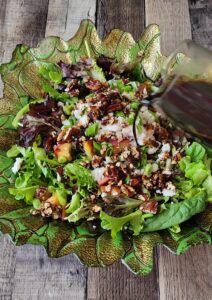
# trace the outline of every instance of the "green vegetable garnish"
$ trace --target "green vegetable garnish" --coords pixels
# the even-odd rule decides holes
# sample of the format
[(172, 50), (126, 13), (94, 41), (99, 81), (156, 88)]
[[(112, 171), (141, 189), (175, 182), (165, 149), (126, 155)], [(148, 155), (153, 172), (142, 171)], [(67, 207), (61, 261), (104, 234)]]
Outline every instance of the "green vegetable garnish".
[(79, 209), (81, 204), (80, 202), (80, 198), (81, 198), (79, 193), (77, 191), (72, 197), (71, 202), (69, 206), (66, 210), (67, 215), (68, 214), (72, 213), (78, 209)]
[(79, 161), (75, 161), (72, 163), (70, 163), (65, 166), (65, 172), (70, 179), (72, 185), (73, 184), (76, 182), (77, 182), (77, 186), (80, 188), (87, 188), (88, 190), (92, 189), (96, 187), (96, 183), (91, 174), (91, 171), (88, 169), (82, 166)]
[(166, 204), (166, 210), (164, 210), (160, 213), (154, 216), (154, 218), (149, 219), (145, 221), (144, 227), (141, 232), (148, 232), (160, 230), (174, 226), (183, 222), (191, 218), (192, 216), (201, 212), (205, 209), (205, 204), (206, 196), (205, 192), (201, 191), (193, 197), (189, 199), (186, 199), (178, 203), (172, 204)]
[(90, 136), (90, 137), (94, 136), (98, 133), (99, 127), (99, 123), (97, 122), (95, 123), (94, 123), (87, 128), (85, 132), (86, 136)]
[[(38, 62), (41, 66), (39, 71), (44, 99), (31, 99), (26, 96), (20, 97), (21, 108), (14, 119), (10, 118), (10, 127), (19, 128), (20, 140), (7, 151), (7, 163), (0, 157), (2, 168), (2, 181), (9, 177), (9, 193), (19, 200), (23, 200), (40, 215), (45, 208), (45, 200), (51, 204), (53, 218), (55, 210), (60, 212), (60, 218), (76, 224), (76, 229), (71, 234), (80, 238), (84, 235), (91, 237), (109, 230), (113, 239), (121, 237), (121, 232), (126, 230), (133, 235), (167, 229), (170, 236), (181, 236), (185, 228), (181, 224), (205, 209), (207, 202), (212, 202), (212, 176), (211, 172), (212, 150), (208, 147), (195, 141), (191, 143), (179, 135), (179, 145), (172, 140), (171, 130), (176, 128), (168, 121), (162, 121), (160, 115), (148, 108), (135, 119), (136, 112), (141, 104), (140, 91), (147, 86), (148, 90), (155, 90), (153, 82), (147, 81), (144, 69), (139, 58), (128, 78), (125, 79), (118, 64), (112, 62), (111, 69), (104, 72), (93, 58), (93, 50), (88, 40), (83, 41), (89, 59), (83, 58), (71, 66), (64, 63), (55, 64), (44, 61)], [(95, 221), (98, 225), (93, 229), (101, 231), (90, 232), (90, 221)], [(107, 81), (108, 76), (120, 69), (120, 74)], [(13, 165), (10, 170), (6, 169), (9, 164)], [(133, 133), (136, 128), (137, 140)], [(129, 81), (135, 78), (140, 81)]]

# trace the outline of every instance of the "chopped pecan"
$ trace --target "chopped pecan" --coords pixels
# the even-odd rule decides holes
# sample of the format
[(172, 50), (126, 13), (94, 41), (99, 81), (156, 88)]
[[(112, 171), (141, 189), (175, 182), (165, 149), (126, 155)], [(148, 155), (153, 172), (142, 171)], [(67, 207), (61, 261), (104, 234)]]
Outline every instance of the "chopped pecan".
[(107, 184), (110, 180), (111, 178), (107, 176), (105, 177), (99, 181), (98, 182), (99, 186), (103, 186)]
[(107, 83), (103, 83), (98, 80), (92, 79), (94, 78), (90, 78), (85, 82), (85, 86), (89, 89), (93, 91), (96, 91), (102, 88), (107, 86)]
[(182, 157), (180, 153), (178, 151), (178, 153), (174, 155), (173, 160), (176, 161), (182, 160), (181, 159)]
[(98, 106), (91, 106), (90, 111), (88, 113), (88, 117), (93, 121), (97, 120), (100, 116), (101, 114), (101, 113)]
[(96, 168), (100, 166), (103, 160), (103, 158), (99, 156), (95, 155), (92, 157), (92, 163), (91, 161), (92, 167)]
[(139, 184), (139, 180), (136, 178), (131, 178), (130, 181), (130, 186), (135, 187), (133, 186), (137, 186)]
[(123, 194), (127, 195), (129, 197), (133, 197), (131, 196), (135, 195), (135, 191), (134, 188), (124, 184), (124, 185), (121, 186), (121, 190)]
[(119, 103), (115, 103), (108, 106), (106, 110), (106, 113), (108, 113), (122, 110), (123, 106), (123, 105), (120, 101)]
[(136, 94), (135, 92), (136, 97), (144, 99), (142, 98), (144, 98), (148, 96), (148, 93), (150, 89), (150, 84), (146, 82), (145, 82), (141, 84), (140, 84), (137, 89)]
[(139, 209), (144, 212), (147, 213), (149, 213), (156, 214), (158, 205), (158, 202), (154, 201), (148, 201), (140, 205)]
[(51, 194), (46, 187), (41, 187), (37, 189), (36, 192), (36, 198), (37, 198), (42, 201), (44, 201), (48, 199), (51, 195)]
[(166, 128), (162, 127), (159, 125), (155, 128), (154, 135), (156, 139), (157, 140), (161, 141), (163, 140), (167, 140), (169, 137), (169, 133)]
[(113, 186), (111, 191), (111, 195), (116, 196), (120, 195), (121, 191), (120, 187), (117, 186)]

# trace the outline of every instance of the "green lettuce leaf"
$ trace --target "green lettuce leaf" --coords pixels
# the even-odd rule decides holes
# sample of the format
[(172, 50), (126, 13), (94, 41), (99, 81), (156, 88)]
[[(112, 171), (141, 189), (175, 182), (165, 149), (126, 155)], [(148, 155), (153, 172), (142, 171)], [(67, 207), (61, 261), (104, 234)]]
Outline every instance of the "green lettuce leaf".
[(72, 163), (67, 164), (64, 169), (65, 169), (65, 174), (70, 177), (71, 184), (77, 184), (78, 188), (86, 188), (89, 190), (96, 188), (97, 183), (96, 182), (93, 178), (90, 170), (82, 166), (79, 160), (78, 162), (77, 160)]
[(7, 157), (11, 158), (16, 157), (20, 154), (22, 154), (24, 156), (26, 152), (25, 148), (22, 147), (15, 144), (16, 145), (12, 145), (12, 146), (7, 152)]
[(205, 188), (207, 195), (207, 201), (212, 202), (212, 177), (210, 174), (203, 183), (203, 187)]
[(24, 199), (27, 204), (31, 204), (35, 194), (36, 190), (39, 186), (37, 185), (33, 186), (29, 186), (20, 188), (9, 188), (9, 193), (14, 196), (15, 196), (15, 199), (18, 200)]
[(18, 111), (12, 123), (12, 126), (16, 129), (18, 126), (20, 120), (22, 119), (23, 115), (29, 111), (29, 104), (26, 104), (23, 108)]
[(186, 155), (189, 156), (190, 156), (192, 162), (197, 162), (201, 161), (204, 157), (206, 152), (205, 148), (203, 146), (196, 142), (193, 142), (186, 150)]
[(79, 208), (80, 208), (81, 204), (80, 199), (81, 198), (79, 193), (77, 191), (72, 197), (70, 204), (66, 210), (66, 213), (69, 214), (73, 213), (75, 211)]
[(39, 74), (44, 78), (48, 80), (50, 80), (57, 84), (60, 84), (62, 81), (62, 73), (60, 69), (55, 64), (51, 63), (43, 63), (41, 67), (39, 69)]
[(143, 213), (139, 210), (136, 211), (123, 217), (113, 217), (107, 214), (103, 211), (100, 212), (101, 226), (102, 228), (107, 230), (111, 230), (111, 236), (114, 237), (116, 236), (118, 232), (122, 230), (125, 224), (129, 223), (130, 224), (130, 228), (134, 233), (134, 235), (138, 235), (142, 228), (141, 218), (142, 214)]
[(88, 71), (88, 75), (95, 79), (100, 81), (101, 82), (106, 82), (106, 79), (104, 74), (101, 68), (96, 64), (95, 60), (93, 60), (93, 64), (91, 69)]
[(200, 186), (209, 174), (209, 172), (206, 167), (204, 163), (202, 161), (196, 162), (191, 162), (191, 161), (190, 157), (186, 156), (179, 162), (180, 169), (185, 172), (185, 177), (191, 179), (194, 184), (195, 185)]
[(82, 219), (88, 218), (89, 214), (90, 214), (90, 210), (89, 205), (86, 201), (86, 199), (82, 199), (84, 200), (81, 200), (80, 207), (76, 208), (77, 207), (79, 203), (76, 203), (77, 201), (75, 203), (76, 206), (71, 208), (74, 210), (73, 211), (67, 218), (68, 221), (74, 223)]
[(156, 215), (152, 218), (145, 221), (144, 226), (144, 227), (141, 232), (148, 232), (160, 230), (169, 228), (170, 227), (181, 224), (181, 223), (186, 221), (192, 217), (192, 216), (201, 212), (205, 209), (206, 201), (206, 193), (203, 191), (199, 191), (194, 197), (187, 199), (184, 200), (180, 202), (172, 204), (166, 204), (166, 210), (164, 210), (160, 213)]

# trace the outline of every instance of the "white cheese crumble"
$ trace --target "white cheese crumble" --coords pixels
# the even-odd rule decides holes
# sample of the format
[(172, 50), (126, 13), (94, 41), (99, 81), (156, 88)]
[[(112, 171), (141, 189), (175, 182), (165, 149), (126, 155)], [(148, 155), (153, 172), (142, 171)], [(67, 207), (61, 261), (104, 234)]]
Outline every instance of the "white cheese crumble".
[(105, 162), (108, 164), (113, 162), (111, 158), (108, 156), (105, 157)]
[(151, 146), (150, 148), (149, 146), (147, 153), (151, 155), (152, 154), (156, 153), (158, 149), (158, 147), (155, 147)]
[(80, 110), (73, 110), (73, 113), (76, 119), (78, 120), (81, 116), (82, 111)]
[(91, 172), (94, 179), (94, 180), (98, 181), (102, 179), (103, 179), (103, 175), (105, 171), (105, 167), (99, 167), (101, 168), (96, 168)]
[(79, 121), (82, 126), (84, 126), (88, 125), (89, 121), (89, 119), (87, 115), (83, 115), (80, 119), (79, 117)]
[(131, 125), (128, 126), (121, 129), (122, 131), (123, 136), (125, 137), (129, 137), (134, 139), (133, 128), (133, 126)]
[(64, 107), (64, 103), (60, 101), (58, 102), (57, 103), (59, 107)]
[(141, 134), (137, 134), (137, 140), (139, 144), (140, 145), (144, 145), (146, 140), (155, 140), (154, 136), (153, 136), (154, 134), (154, 130), (147, 130), (144, 128), (143, 127)]
[(82, 110), (78, 109), (77, 110), (73, 110), (73, 112), (74, 116), (81, 125), (84, 126), (88, 125), (89, 121), (89, 119), (87, 115), (86, 114), (82, 115)]
[(165, 145), (164, 143), (161, 149), (161, 152), (165, 153), (166, 152), (170, 152), (171, 148), (169, 143), (166, 143)]
[(16, 158), (16, 160), (11, 170), (12, 170), (12, 171), (15, 175), (20, 169), (23, 162), (23, 159), (21, 158)]
[(66, 120), (62, 121), (63, 126), (70, 126), (70, 122), (67, 118)]
[(162, 192), (163, 196), (172, 197), (176, 194), (176, 192), (168, 189), (163, 189)]
[(154, 163), (152, 165), (152, 172), (154, 172), (158, 171), (159, 167), (158, 168), (158, 164)]
[(57, 171), (57, 181), (60, 182), (61, 182), (61, 178), (62, 179), (59, 173)]
[(168, 183), (167, 181), (166, 188), (165, 187), (162, 191), (163, 196), (166, 196), (171, 197), (175, 195), (176, 193), (176, 187), (172, 184), (173, 183), (169, 181)]
[(148, 109), (147, 107), (143, 106), (141, 110), (141, 115), (142, 123), (145, 124), (151, 124), (155, 122), (155, 118)]
[(165, 145), (164, 143), (161, 149), (161, 151), (158, 155), (158, 157), (157, 161), (162, 160), (164, 159), (167, 152), (169, 153), (171, 150), (171, 148), (169, 143), (166, 143)]

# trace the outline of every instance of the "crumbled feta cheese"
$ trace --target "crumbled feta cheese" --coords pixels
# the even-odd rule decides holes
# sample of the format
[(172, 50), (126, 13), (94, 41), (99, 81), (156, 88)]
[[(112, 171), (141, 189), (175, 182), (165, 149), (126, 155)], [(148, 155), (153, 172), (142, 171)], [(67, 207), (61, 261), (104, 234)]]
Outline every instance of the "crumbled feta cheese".
[(98, 181), (102, 179), (103, 178), (103, 174), (105, 171), (105, 167), (99, 167), (101, 168), (96, 168), (91, 172), (94, 179), (94, 180)]
[(64, 103), (60, 101), (58, 102), (57, 103), (59, 107), (64, 107)]
[(170, 181), (166, 183), (166, 189), (165, 187), (162, 191), (164, 197), (165, 196), (171, 197), (175, 195), (176, 193), (176, 188), (171, 181)]
[(101, 193), (101, 197), (103, 198), (107, 197), (107, 193), (103, 193), (105, 192)]
[(159, 167), (158, 168), (158, 164), (154, 163), (152, 165), (152, 172), (154, 172), (158, 171)]
[(118, 122), (123, 122), (125, 119), (123, 117), (119, 116), (117, 118)]
[(108, 156), (105, 157), (105, 162), (108, 164), (113, 162), (111, 158)]
[(147, 107), (143, 106), (141, 110), (141, 116), (143, 125), (144, 124), (151, 124), (155, 122), (155, 118), (151, 112), (149, 111)]
[(161, 173), (167, 175), (171, 175), (173, 173), (169, 170), (165, 170)]
[(165, 144), (164, 143), (161, 149), (161, 152), (165, 153), (166, 152), (170, 152), (171, 148), (170, 149), (170, 144), (168, 143)]
[(80, 122), (82, 126), (84, 126), (88, 125), (89, 121), (89, 119), (87, 115), (84, 115), (79, 118), (79, 122)]
[(166, 143), (165, 145), (164, 143), (161, 149), (161, 153), (158, 154), (158, 158), (157, 161), (162, 160), (165, 158), (166, 153), (171, 151), (171, 148), (169, 143)]
[(119, 124), (108, 124), (110, 125), (101, 126), (101, 130), (105, 132), (106, 131), (107, 133), (107, 131), (111, 132), (115, 132), (120, 130), (120, 128)]
[(88, 103), (78, 103), (77, 106), (78, 109), (82, 111), (86, 109), (89, 105)]
[(78, 109), (77, 110), (73, 110), (73, 113), (75, 117), (82, 126), (84, 126), (88, 125), (89, 121), (89, 119), (87, 115), (86, 114), (82, 115), (82, 110)]
[(62, 122), (63, 126), (70, 126), (70, 123), (68, 119), (67, 119), (63, 121)]
[(59, 173), (57, 171), (57, 181), (60, 182), (61, 182), (61, 178), (62, 179)]
[(120, 125), (116, 123), (117, 124), (101, 125), (101, 126), (97, 135), (98, 136), (100, 136), (107, 133), (108, 132), (117, 132), (121, 131), (121, 129)]
[(16, 160), (11, 170), (12, 170), (12, 171), (15, 175), (20, 169), (23, 162), (23, 159), (21, 158), (16, 158)]
[(143, 175), (144, 173), (144, 169), (136, 169), (134, 172), (135, 175)]
[(170, 180), (169, 183), (168, 181), (166, 185), (167, 189), (169, 189), (175, 191), (176, 189), (176, 188)]
[(132, 124), (131, 126), (130, 124), (129, 126), (122, 128), (122, 133), (124, 137), (129, 137), (134, 139), (133, 128)]
[(163, 189), (162, 192), (163, 196), (172, 197), (176, 194), (176, 192), (168, 189)]
[(156, 151), (157, 153), (158, 148), (156, 147), (150, 146), (148, 149), (147, 153), (150, 154), (150, 155), (155, 153)]
[(76, 119), (78, 120), (81, 116), (82, 111), (80, 110), (73, 110), (73, 113)]

